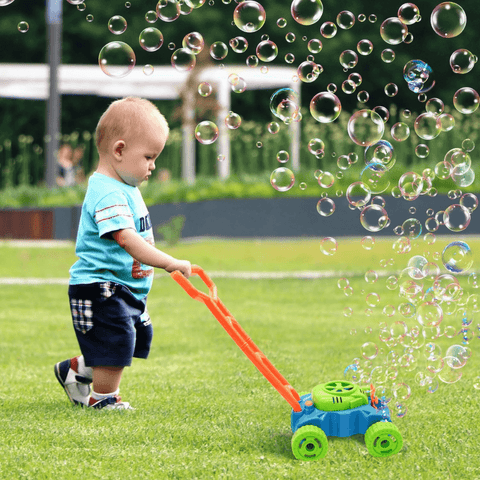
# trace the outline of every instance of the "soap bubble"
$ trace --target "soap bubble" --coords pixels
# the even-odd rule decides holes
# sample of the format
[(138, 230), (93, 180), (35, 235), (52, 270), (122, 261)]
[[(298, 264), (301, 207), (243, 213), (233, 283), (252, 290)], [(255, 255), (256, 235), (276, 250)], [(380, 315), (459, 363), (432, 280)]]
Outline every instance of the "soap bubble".
[(445, 354), (446, 363), (449, 367), (457, 369), (462, 367), (466, 365), (467, 361), (470, 357), (471, 353), (468, 348), (461, 345), (451, 345), (447, 350)]
[(218, 60), (222, 60), (227, 56), (228, 52), (228, 48), (226, 44), (220, 41), (215, 41), (210, 47), (210, 55), (213, 59)]
[(210, 121), (202, 121), (196, 126), (195, 131), (195, 138), (202, 144), (206, 145), (214, 143), (217, 139), (219, 134), (218, 126), (217, 128), (216, 124)]
[(355, 17), (353, 13), (349, 11), (342, 11), (337, 15), (336, 19), (337, 25), (341, 28), (346, 30), (352, 28), (355, 22)]
[(459, 167), (453, 169), (452, 175), (452, 179), (456, 184), (458, 186), (463, 188), (472, 185), (475, 179), (475, 174), (473, 170), (471, 169), (463, 173), (459, 173), (457, 172), (458, 168)]
[(391, 127), (391, 131), (390, 132), (393, 139), (399, 142), (404, 141), (408, 139), (410, 135), (410, 129), (406, 123), (402, 122), (397, 122)]
[(333, 185), (335, 180), (333, 175), (329, 172), (323, 172), (319, 174), (317, 179), (319, 184), (322, 188), (329, 188)]
[(376, 358), (378, 354), (378, 348), (376, 344), (372, 342), (367, 342), (362, 345), (362, 357), (367, 360), (372, 360)]
[(362, 209), (360, 216), (360, 222), (363, 227), (367, 230), (371, 232), (377, 232), (381, 230), (386, 227), (389, 221), (388, 215), (385, 209), (380, 206), (381, 205), (371, 204)]
[(248, 40), (241, 36), (236, 36), (238, 37), (232, 38), (229, 42), (229, 44), (232, 49), (235, 53), (244, 53), (248, 48)]
[(300, 106), (299, 103), (298, 95), (292, 88), (282, 88), (273, 93), (270, 99), (270, 109), (272, 113), (283, 121), (292, 121), (298, 115)]
[(225, 125), (230, 129), (235, 129), (239, 128), (242, 122), (242, 119), (240, 115), (231, 111), (230, 111), (226, 117), (225, 120)]
[(374, 238), (370, 236), (366, 236), (361, 239), (361, 243), (362, 247), (366, 250), (371, 250), (373, 247), (375, 243), (375, 238)]
[(182, 47), (188, 49), (196, 55), (202, 51), (205, 45), (203, 37), (200, 33), (196, 32), (192, 32), (184, 36), (182, 43)]
[(116, 35), (119, 35), (125, 32), (127, 28), (127, 22), (124, 17), (123, 17), (119, 15), (114, 15), (116, 16), (111, 17), (108, 22), (108, 28), (110, 32)]
[(429, 148), (427, 145), (423, 144), (418, 144), (415, 149), (415, 153), (418, 158), (427, 158), (429, 154)]
[(166, 22), (172, 22), (179, 18), (180, 14), (180, 6), (178, 0), (162, 0), (157, 3), (156, 7), (156, 11), (158, 18)]
[(314, 119), (321, 123), (331, 123), (339, 117), (342, 108), (340, 100), (335, 94), (327, 92), (320, 92), (313, 97), (310, 103), (310, 112)]
[[(0, 7), (3, 7), (11, 4), (15, 0), (0, 0)], [(66, 0), (70, 3), (74, 5), (77, 5), (83, 3), (84, 0)]]
[(477, 208), (479, 203), (478, 199), (475, 194), (471, 193), (465, 193), (460, 199), (460, 205), (464, 206), (466, 208), (471, 212), (472, 212)]
[(308, 146), (308, 151), (314, 155), (319, 155), (323, 153), (324, 153), (325, 148), (325, 144), (322, 139), (317, 138), (313, 138), (309, 141)]
[(445, 210), (444, 215), (444, 221), (445, 225), (449, 230), (454, 232), (458, 232), (462, 231), (466, 229), (470, 223), (471, 218), (470, 211), (465, 207), (459, 204), (452, 204)]
[(149, 23), (154, 23), (157, 21), (158, 17), (156, 11), (150, 10), (146, 12), (145, 16), (145, 20)]
[(395, 57), (395, 53), (393, 50), (389, 49), (384, 49), (381, 54), (381, 58), (384, 63), (391, 63), (394, 61)]
[(337, 29), (336, 25), (332, 22), (327, 22), (323, 23), (320, 29), (320, 31), (321, 35), (325, 38), (332, 38), (336, 35), (337, 31)]
[(458, 381), (462, 376), (462, 371), (457, 368), (453, 368), (452, 366), (459, 366), (461, 362), (455, 357), (451, 357), (445, 356), (444, 358), (445, 366), (442, 371), (438, 374), (438, 378), (443, 382), (448, 384), (452, 384)]
[(408, 28), (399, 18), (395, 17), (390, 17), (385, 20), (381, 25), (380, 34), (383, 40), (387, 43), (391, 45), (396, 45), (402, 43), (405, 39), (408, 32)]
[(346, 69), (351, 69), (355, 67), (357, 65), (358, 61), (358, 57), (356, 53), (352, 50), (345, 50), (340, 54), (339, 61), (342, 66)]
[(475, 143), (472, 139), (468, 138), (467, 138), (462, 141), (462, 148), (465, 152), (469, 152), (473, 151), (475, 147)]
[(451, 38), (459, 35), (464, 29), (467, 22), (467, 18), (465, 12), (461, 6), (453, 2), (443, 2), (436, 6), (432, 12), (430, 20), (433, 30), (440, 36), (444, 38)]
[(449, 62), (453, 72), (459, 74), (466, 74), (472, 70), (476, 62), (476, 58), (469, 50), (465, 49), (459, 49), (454, 51), (450, 57), (450, 61)]
[(87, 14), (86, 18), (87, 22), (93, 22), (94, 18), (93, 14)]
[(284, 192), (290, 190), (293, 186), (295, 182), (295, 178), (293, 173), (290, 169), (283, 167), (279, 167), (273, 171), (270, 177), (270, 183), (274, 189), (280, 192)]
[(382, 106), (377, 106), (373, 108), (373, 111), (380, 115), (380, 116), (385, 124), (388, 120), (389, 120), (390, 114), (387, 108), (386, 108)]
[(148, 76), (149, 76), (154, 73), (154, 67), (150, 64), (146, 64), (143, 68), (143, 73)]
[(321, 72), (319, 66), (315, 62), (305, 61), (300, 64), (297, 69), (297, 74), (301, 81), (307, 83), (311, 83), (317, 79)]
[(367, 39), (361, 39), (357, 44), (357, 50), (360, 54), (365, 56), (371, 54), (373, 50), (373, 45), (371, 41)]
[(420, 20), (420, 13), (419, 9), (415, 4), (411, 3), (405, 3), (398, 9), (397, 15), (401, 22), (406, 25), (410, 25), (415, 23)]
[(163, 44), (164, 39), (163, 35), (159, 29), (152, 27), (148, 27), (141, 32), (139, 36), (139, 43), (142, 48), (148, 52), (152, 52), (158, 50)]
[(438, 116), (444, 112), (444, 104), (442, 100), (438, 98), (430, 98), (426, 103), (425, 108), (427, 112), (434, 114)]
[(264, 62), (271, 62), (277, 57), (278, 53), (278, 47), (272, 40), (266, 40), (259, 43), (256, 48), (256, 54), (259, 59)]
[(415, 200), (419, 196), (422, 191), (424, 182), (423, 177), (415, 172), (405, 172), (400, 178), (398, 184), (401, 194), (405, 199), (411, 201)]
[(266, 19), (266, 14), (262, 5), (255, 1), (251, 0), (247, 0), (238, 4), (234, 11), (234, 15), (233, 17), (235, 25), (242, 31), (248, 33), (256, 32), (262, 28)]
[(398, 86), (394, 83), (387, 83), (389, 84), (385, 85), (384, 90), (385, 94), (389, 97), (393, 97), (393, 96), (397, 95), (398, 91)]
[(342, 84), (342, 91), (347, 94), (351, 94), (355, 92), (356, 88), (356, 86), (354, 82), (350, 80), (345, 80)]
[(279, 163), (286, 163), (289, 159), (290, 158), (288, 152), (284, 150), (280, 150), (277, 154), (276, 158)]
[(430, 327), (436, 327), (442, 322), (443, 318), (443, 311), (441, 307), (435, 302), (424, 302), (417, 308), (417, 312), (416, 317), (420, 325)]
[(310, 53), (314, 53), (315, 54), (320, 53), (323, 47), (322, 42), (318, 39), (312, 39), (308, 41), (307, 47)]
[(425, 140), (431, 140), (437, 137), (441, 132), (441, 122), (439, 116), (429, 112), (426, 112), (419, 115), (416, 119), (414, 124), (414, 128), (417, 136)]
[(328, 255), (332, 255), (336, 253), (338, 246), (337, 242), (334, 238), (330, 237), (326, 237), (321, 240), (320, 245), (320, 249), (323, 254)]
[(384, 123), (379, 114), (374, 111), (365, 109), (356, 112), (349, 118), (347, 129), (349, 136), (354, 143), (361, 146), (369, 146), (377, 143), (382, 137), (384, 133)]
[(190, 71), (195, 67), (196, 63), (196, 57), (194, 53), (190, 49), (184, 48), (180, 48), (173, 53), (171, 57), (171, 65), (177, 70), (183, 72)]
[(404, 235), (410, 239), (414, 239), (419, 237), (422, 232), (422, 225), (421, 223), (418, 219), (412, 218), (405, 220), (402, 225), (402, 230), (403, 228)]
[(350, 184), (346, 191), (346, 196), (348, 203), (354, 207), (363, 207), (369, 203), (371, 196), (371, 192), (369, 187), (365, 183), (361, 182), (354, 182)]
[(403, 71), (404, 78), (408, 85), (409, 89), (415, 93), (424, 93), (430, 90), (435, 85), (435, 81), (433, 79), (433, 71), (430, 66), (421, 60), (411, 60), (405, 64)]
[(311, 25), (319, 21), (323, 13), (323, 5), (321, 0), (293, 0), (291, 4), (291, 14), (294, 20), (298, 23), (302, 25)]
[(333, 200), (327, 197), (323, 198), (321, 198), (317, 203), (317, 212), (321, 215), (326, 217), (331, 215), (334, 213), (335, 209), (335, 204)]
[(17, 30), (21, 33), (25, 33), (28, 32), (29, 28), (29, 26), (28, 22), (24, 21), (20, 21), (17, 26)]
[(472, 88), (468, 87), (463, 87), (456, 91), (453, 98), (453, 104), (457, 111), (464, 114), (470, 114), (474, 112), (478, 109), (480, 102), (480, 97), (476, 90)]
[(118, 41), (107, 43), (100, 51), (98, 59), (101, 70), (106, 74), (112, 77), (120, 78), (129, 74), (135, 65), (136, 59), (133, 49), (126, 43)]
[(446, 246), (442, 253), (442, 261), (446, 269), (453, 273), (460, 273), (470, 269), (473, 264), (473, 256), (469, 246), (465, 242), (459, 241), (455, 241)]
[(212, 92), (212, 86), (207, 82), (201, 82), (198, 86), (198, 93), (203, 97), (208, 97)]
[(452, 167), (453, 170), (454, 168), (459, 175), (466, 172), (470, 169), (472, 161), (470, 155), (459, 148), (455, 148), (450, 150), (445, 154), (444, 161), (449, 163)]

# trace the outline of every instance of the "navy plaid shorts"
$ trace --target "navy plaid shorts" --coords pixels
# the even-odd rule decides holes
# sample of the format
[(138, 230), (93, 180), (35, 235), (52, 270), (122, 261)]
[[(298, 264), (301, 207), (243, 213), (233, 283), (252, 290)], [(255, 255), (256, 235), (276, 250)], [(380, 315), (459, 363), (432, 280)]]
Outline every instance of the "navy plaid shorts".
[(70, 306), (74, 328), (81, 351), (84, 357), (86, 366), (131, 366), (132, 357), (147, 359), (149, 353), (153, 335), (153, 328), (146, 307), (146, 299), (138, 300), (126, 286), (112, 282), (69, 285)]

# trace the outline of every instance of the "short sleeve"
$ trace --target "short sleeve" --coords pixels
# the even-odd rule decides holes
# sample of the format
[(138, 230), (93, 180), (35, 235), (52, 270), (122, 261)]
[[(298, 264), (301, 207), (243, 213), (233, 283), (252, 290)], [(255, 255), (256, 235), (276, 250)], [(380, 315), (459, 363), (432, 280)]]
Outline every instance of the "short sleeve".
[(126, 196), (120, 192), (112, 192), (101, 199), (95, 206), (94, 220), (98, 227), (100, 237), (112, 232), (123, 229), (130, 228), (136, 231), (133, 214), (129, 206)]

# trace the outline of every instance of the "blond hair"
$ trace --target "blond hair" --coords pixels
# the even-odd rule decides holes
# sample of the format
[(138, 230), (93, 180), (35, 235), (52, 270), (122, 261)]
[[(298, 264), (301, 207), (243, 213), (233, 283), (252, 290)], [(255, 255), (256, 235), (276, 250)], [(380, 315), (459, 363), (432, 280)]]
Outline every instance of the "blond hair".
[(145, 122), (152, 121), (156, 121), (164, 133), (168, 138), (169, 128), (168, 123), (165, 118), (154, 104), (148, 100), (137, 97), (127, 97), (122, 99), (113, 101), (101, 117), (96, 127), (95, 138), (97, 149), (99, 153), (105, 153), (108, 149), (109, 143), (118, 139), (122, 139), (127, 136), (132, 138), (141, 134), (145, 127)]

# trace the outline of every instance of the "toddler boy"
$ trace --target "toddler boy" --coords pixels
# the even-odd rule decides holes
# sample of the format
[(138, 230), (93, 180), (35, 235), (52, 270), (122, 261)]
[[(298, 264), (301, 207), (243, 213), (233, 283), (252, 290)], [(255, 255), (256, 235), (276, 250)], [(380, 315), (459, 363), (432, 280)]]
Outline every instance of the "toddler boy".
[[(113, 102), (99, 120), (96, 131), (96, 143), (99, 155), (98, 167), (89, 180), (80, 220), (76, 246), (77, 261), (70, 270), (69, 297), (74, 328), (82, 355), (55, 364), (55, 374), (72, 403), (99, 408), (131, 409), (129, 402), (122, 402), (119, 396), (119, 386), (124, 367), (131, 365), (132, 357), (148, 358), (153, 332), (146, 305), (146, 297), (152, 285), (153, 267), (162, 268), (169, 272), (179, 270), (188, 278), (191, 274), (191, 262), (176, 259), (155, 248), (150, 218), (138, 186), (150, 177), (155, 167), (155, 161), (164, 148), (169, 132), (168, 124), (155, 105), (142, 98), (128, 97)], [(93, 392), (90, 386), (93, 381)]]

